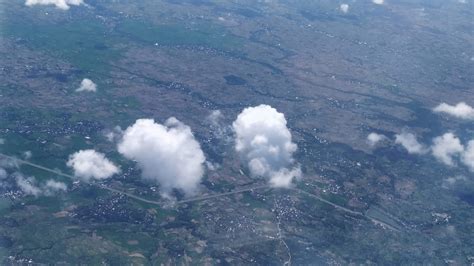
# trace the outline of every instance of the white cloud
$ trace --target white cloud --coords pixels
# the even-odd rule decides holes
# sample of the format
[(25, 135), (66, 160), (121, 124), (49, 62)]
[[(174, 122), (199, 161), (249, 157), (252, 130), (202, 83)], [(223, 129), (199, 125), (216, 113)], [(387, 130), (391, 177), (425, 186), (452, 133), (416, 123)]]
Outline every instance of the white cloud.
[(84, 91), (95, 92), (97, 91), (97, 85), (91, 80), (86, 78), (84, 79), (83, 79), (79, 88), (75, 90), (77, 91), (75, 92), (80, 92)]
[(221, 111), (219, 110), (213, 110), (209, 116), (207, 117), (211, 124), (215, 125), (219, 125), (221, 118), (222, 120), (223, 115)]
[(433, 109), (435, 111), (433, 112), (445, 113), (458, 118), (465, 119), (474, 120), (474, 108), (463, 102), (461, 102), (456, 105), (451, 105), (444, 103), (442, 103)]
[(252, 176), (260, 176), (268, 178), (271, 185), (279, 187), (285, 187), (290, 186), (293, 179), (301, 176), (301, 171), (298, 166), (290, 170), (287, 168), (294, 164), (293, 154), (298, 147), (293, 143), (291, 134), (287, 127), (287, 122), (283, 114), (268, 105), (258, 105), (260, 106), (246, 108), (240, 113), (232, 125), (236, 136), (235, 150), (248, 162), (248, 166)]
[(381, 141), (382, 141), (388, 138), (384, 135), (373, 132), (367, 136), (367, 142), (370, 146), (374, 146)]
[(415, 135), (411, 133), (403, 132), (400, 134), (396, 134), (395, 137), (395, 143), (402, 145), (410, 154), (425, 154), (427, 151), (426, 147), (423, 144), (419, 143)]
[(24, 193), (28, 195), (39, 196), (42, 192), (40, 188), (36, 186), (36, 180), (32, 177), (28, 177), (26, 178), (19, 174), (16, 174), (16, 181), (17, 185)]
[(15, 178), (17, 186), (27, 195), (32, 195), (36, 197), (43, 195), (48, 196), (52, 195), (60, 191), (66, 191), (67, 187), (65, 183), (60, 182), (50, 179), (46, 181), (46, 183), (39, 185), (37, 181), (34, 177), (25, 177), (19, 173), (15, 173)]
[(67, 190), (67, 186), (65, 183), (56, 181), (49, 178), (43, 187), (43, 193), (47, 195), (49, 195), (53, 194), (58, 191), (65, 191)]
[(384, 4), (384, 0), (372, 0), (373, 3), (379, 5), (380, 5)]
[(5, 143), (5, 139), (1, 138), (0, 139), (0, 145), (6, 144)]
[(474, 140), (470, 140), (472, 141), (469, 141), (467, 146), (465, 150), (462, 155), (461, 160), (466, 166), (468, 166), (471, 171), (474, 172)]
[(447, 165), (453, 166), (454, 164), (452, 157), (463, 152), (464, 148), (459, 139), (452, 133), (447, 133), (442, 136), (437, 137), (433, 139), (432, 153), (435, 158)]
[(115, 126), (113, 130), (107, 130), (102, 133), (104, 133), (104, 137), (110, 142), (114, 142), (120, 139), (123, 134), (123, 131), (120, 126)]
[(105, 155), (94, 150), (88, 149), (90, 150), (81, 150), (71, 155), (66, 165), (73, 168), (75, 176), (85, 181), (89, 181), (92, 179), (105, 179), (111, 177), (111, 176), (120, 172), (120, 169), (105, 157)]
[(68, 10), (70, 7), (70, 5), (78, 6), (82, 4), (84, 4), (83, 0), (26, 0), (25, 4), (26, 6), (41, 5), (55, 5), (57, 9), (58, 8), (64, 10)]
[(224, 116), (220, 110), (213, 110), (209, 116), (207, 116), (206, 120), (210, 127), (210, 129), (215, 138), (219, 139), (227, 143), (228, 142), (232, 141), (232, 137), (231, 128), (226, 124), (222, 121), (224, 117)]
[(340, 9), (343, 13), (347, 13), (349, 10), (349, 5), (347, 4), (342, 4), (340, 5)]
[(23, 154), (24, 159), (26, 160), (31, 159), (32, 155), (32, 152), (30, 151), (25, 151)]
[(204, 172), (204, 167), (205, 157), (189, 126), (184, 124), (172, 116), (163, 125), (155, 122), (153, 119), (139, 119), (131, 126), (127, 128), (124, 132), (122, 140), (118, 143), (118, 151), (128, 159), (135, 160), (142, 171), (143, 178), (156, 182), (160, 185), (160, 189), (164, 196), (168, 196), (172, 189), (180, 189), (188, 196), (196, 193)]
[(269, 181), (271, 186), (276, 187), (288, 187), (292, 184), (291, 183), (294, 178), (298, 178), (302, 176), (302, 173), (300, 167), (298, 166), (299, 167), (295, 167), (292, 169), (283, 168), (278, 171), (273, 173), (270, 180)]
[(445, 188), (452, 188), (455, 184), (460, 182), (467, 181), (467, 178), (463, 176), (455, 176), (453, 177), (449, 177), (443, 180), (442, 183), (442, 187)]
[(0, 180), (3, 179), (5, 179), (8, 175), (7, 171), (5, 169), (1, 168), (0, 169)]
[(0, 160), (0, 167), (5, 168), (18, 168), (19, 166), (18, 161), (15, 159), (11, 158), (1, 157)]

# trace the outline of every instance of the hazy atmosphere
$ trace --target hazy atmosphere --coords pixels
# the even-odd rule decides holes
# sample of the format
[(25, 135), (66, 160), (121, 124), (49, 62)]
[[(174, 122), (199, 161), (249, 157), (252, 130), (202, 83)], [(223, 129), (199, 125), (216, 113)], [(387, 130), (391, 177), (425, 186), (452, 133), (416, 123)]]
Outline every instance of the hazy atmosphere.
[(0, 265), (252, 265), (474, 265), (474, 0), (465, 0), (163, 0), (0, 0)]

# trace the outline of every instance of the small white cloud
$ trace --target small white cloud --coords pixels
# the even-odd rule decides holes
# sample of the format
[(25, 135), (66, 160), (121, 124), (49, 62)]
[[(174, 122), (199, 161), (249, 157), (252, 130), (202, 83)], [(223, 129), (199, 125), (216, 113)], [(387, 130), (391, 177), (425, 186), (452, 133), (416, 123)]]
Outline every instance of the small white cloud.
[(209, 125), (211, 131), (215, 138), (223, 140), (225, 142), (230, 142), (231, 140), (231, 130), (229, 126), (229, 125), (223, 123), (222, 118), (223, 120), (224, 116), (220, 110), (213, 110), (209, 116), (207, 116), (206, 121)]
[(0, 139), (0, 145), (6, 144), (5, 143), (5, 139), (1, 138)]
[(433, 109), (435, 113), (436, 112), (441, 113), (445, 113), (452, 116), (463, 119), (472, 120), (474, 119), (474, 108), (463, 102), (461, 102), (456, 105), (451, 105), (444, 103), (442, 103)]
[(97, 90), (97, 85), (91, 80), (86, 78), (84, 79), (83, 79), (79, 88), (75, 90), (77, 91), (76, 92), (88, 91), (89, 92), (96, 92)]
[(31, 158), (32, 156), (32, 152), (30, 151), (25, 151), (23, 154), (24, 159), (27, 160)]
[(209, 116), (207, 118), (210, 122), (211, 124), (215, 125), (219, 125), (221, 120), (223, 116), (222, 112), (219, 110), (213, 110)]
[(372, 147), (379, 143), (379, 142), (384, 140), (388, 138), (384, 135), (373, 132), (367, 136), (367, 143)]
[(207, 161), (205, 163), (208, 170), (213, 171), (215, 171), (220, 168), (220, 165), (218, 163), (214, 163)]
[(5, 169), (1, 168), (0, 169), (0, 180), (5, 179), (8, 175), (7, 171)]
[(123, 133), (123, 131), (120, 126), (115, 126), (113, 130), (107, 130), (102, 133), (104, 133), (104, 137), (110, 142), (114, 142), (118, 140), (122, 137)]
[(474, 171), (474, 140), (470, 140), (472, 141), (469, 141), (467, 146), (465, 150), (462, 155), (461, 160), (473, 173)]
[(46, 195), (51, 195), (55, 193), (56, 192), (62, 191), (66, 191), (67, 190), (67, 186), (65, 183), (56, 181), (49, 178), (43, 187), (43, 193)]
[(57, 9), (68, 10), (70, 7), (70, 5), (78, 6), (82, 4), (84, 4), (83, 0), (26, 0), (25, 4), (26, 6), (41, 5), (55, 5)]
[(16, 177), (15, 177), (17, 185), (23, 192), (24, 193), (28, 195), (39, 196), (42, 192), (40, 188), (36, 186), (36, 181), (33, 177), (29, 177), (25, 178), (20, 174), (16, 174)]
[(349, 9), (349, 5), (347, 4), (341, 4), (340, 6), (340, 10), (344, 13), (348, 13)]
[(455, 176), (453, 177), (449, 177), (443, 180), (442, 183), (442, 187), (445, 188), (452, 188), (455, 184), (459, 182), (466, 181), (467, 179), (466, 177), (462, 176)]
[(88, 150), (81, 150), (71, 155), (70, 156), (66, 166), (73, 168), (75, 176), (85, 181), (89, 181), (92, 179), (105, 179), (111, 177), (111, 176), (120, 172), (119, 168), (106, 158), (104, 154), (95, 151), (95, 150), (90, 149)]
[(400, 134), (396, 134), (395, 137), (395, 143), (402, 145), (410, 154), (424, 154), (428, 152), (426, 148), (423, 144), (419, 143), (415, 135), (411, 133), (403, 132)]
[(163, 125), (155, 122), (153, 119), (139, 119), (131, 126), (127, 128), (124, 132), (122, 140), (118, 143), (118, 151), (128, 159), (135, 160), (142, 171), (143, 178), (158, 183), (163, 196), (168, 197), (172, 189), (180, 189), (188, 196), (192, 195), (196, 193), (204, 173), (204, 164), (206, 160), (199, 143), (195, 139), (190, 127), (184, 124), (172, 116)]
[(8, 169), (11, 168), (18, 168), (19, 166), (18, 161), (16, 159), (10, 158), (0, 157), (0, 167)]
[(270, 185), (274, 187), (287, 187), (291, 186), (291, 184), (294, 178), (299, 178), (303, 175), (302, 174), (300, 167), (296, 167), (290, 170), (286, 168), (282, 168), (282, 169), (274, 173), (269, 181)]
[(447, 165), (453, 166), (454, 164), (452, 157), (456, 155), (460, 154), (465, 150), (459, 139), (452, 133), (447, 133), (442, 136), (437, 137), (433, 139), (432, 153), (435, 158)]
[(287, 168), (294, 164), (293, 154), (297, 148), (296, 144), (292, 142), (292, 137), (290, 132), (287, 127), (287, 122), (283, 114), (268, 105), (258, 105), (260, 106), (246, 108), (240, 113), (233, 124), (233, 128), (236, 135), (235, 143), (235, 149), (248, 163), (248, 167), (252, 176), (261, 176), (269, 179), (269, 183), (274, 186), (282, 187), (286, 187), (290, 186), (293, 179), (301, 177), (301, 171), (298, 166), (294, 167), (292, 171)]
[(379, 5), (383, 5), (384, 4), (384, 0), (372, 0), (373, 3)]

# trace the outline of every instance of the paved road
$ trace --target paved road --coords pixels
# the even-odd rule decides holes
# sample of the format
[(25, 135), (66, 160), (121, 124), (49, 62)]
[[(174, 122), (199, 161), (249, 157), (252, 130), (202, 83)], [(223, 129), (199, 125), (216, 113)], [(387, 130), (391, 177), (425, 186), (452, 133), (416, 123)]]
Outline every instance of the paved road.
[(220, 197), (225, 196), (241, 193), (245, 192), (250, 191), (267, 188), (271, 188), (267, 185), (259, 185), (259, 186), (237, 189), (232, 191), (215, 194), (200, 196), (183, 200), (176, 202), (178, 204), (188, 203), (197, 201), (201, 201)]

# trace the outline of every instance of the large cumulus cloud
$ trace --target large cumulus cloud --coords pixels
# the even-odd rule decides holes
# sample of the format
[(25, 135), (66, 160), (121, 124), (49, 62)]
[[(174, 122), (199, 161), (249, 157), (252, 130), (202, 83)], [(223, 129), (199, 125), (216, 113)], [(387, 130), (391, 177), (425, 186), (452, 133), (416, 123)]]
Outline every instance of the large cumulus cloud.
[(252, 176), (261, 176), (269, 179), (271, 185), (277, 187), (285, 187), (290, 186), (293, 179), (302, 175), (299, 166), (292, 167), (294, 163), (293, 154), (297, 149), (297, 145), (293, 143), (291, 134), (287, 127), (287, 122), (283, 114), (268, 105), (258, 105), (260, 106), (246, 108), (240, 113), (233, 124), (233, 129), (236, 137), (235, 142), (235, 149), (248, 163), (248, 167)]
[(139, 119), (131, 126), (127, 128), (124, 132), (122, 140), (118, 143), (118, 151), (128, 159), (135, 160), (142, 171), (143, 178), (159, 183), (161, 192), (165, 195), (168, 195), (172, 189), (179, 189), (189, 196), (195, 194), (203, 176), (205, 157), (189, 126), (184, 124), (172, 116), (163, 125), (155, 122), (153, 119)]
[(25, 5), (29, 6), (38, 5), (54, 5), (58, 8), (63, 10), (67, 10), (69, 9), (71, 5), (77, 6), (83, 4), (84, 4), (83, 0), (26, 0)]

